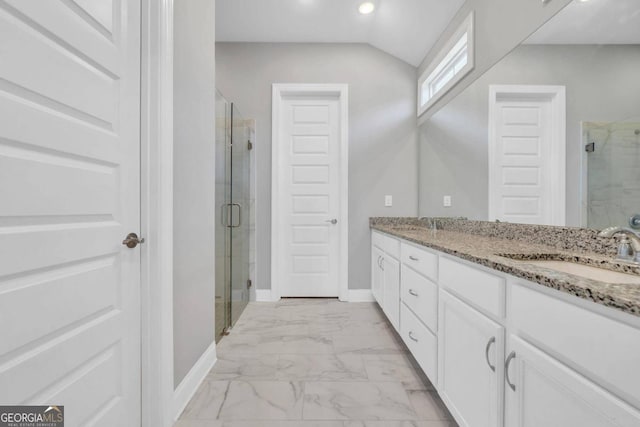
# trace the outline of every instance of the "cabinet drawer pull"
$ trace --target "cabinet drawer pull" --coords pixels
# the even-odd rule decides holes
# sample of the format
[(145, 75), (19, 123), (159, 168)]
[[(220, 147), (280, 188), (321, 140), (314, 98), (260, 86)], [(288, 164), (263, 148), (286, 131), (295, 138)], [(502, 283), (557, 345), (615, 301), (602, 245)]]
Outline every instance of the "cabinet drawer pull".
[(485, 354), (486, 362), (492, 371), (495, 372), (496, 368), (495, 365), (492, 365), (489, 359), (489, 352), (491, 345), (495, 343), (496, 342), (496, 338), (495, 337), (491, 337), (487, 344), (486, 343)]
[(514, 391), (516, 390), (516, 386), (510, 381), (509, 372), (509, 367), (511, 362), (516, 356), (516, 355), (515, 351), (512, 351), (507, 358), (505, 364), (505, 377), (506, 381), (510, 388)]
[(384, 257), (381, 257), (380, 264), (381, 271), (382, 269), (384, 272)]
[(416, 342), (418, 342), (418, 338), (417, 340), (413, 335), (412, 331), (408, 331), (410, 332), (408, 334), (410, 339)]
[(410, 294), (416, 297), (417, 297), (420, 295), (412, 289), (410, 289), (408, 290), (409, 294)]
[(380, 269), (381, 267), (381, 258), (383, 257), (379, 256), (378, 255), (377, 264)]
[(410, 260), (415, 261), (419, 261), (419, 259), (411, 255), (409, 257)]

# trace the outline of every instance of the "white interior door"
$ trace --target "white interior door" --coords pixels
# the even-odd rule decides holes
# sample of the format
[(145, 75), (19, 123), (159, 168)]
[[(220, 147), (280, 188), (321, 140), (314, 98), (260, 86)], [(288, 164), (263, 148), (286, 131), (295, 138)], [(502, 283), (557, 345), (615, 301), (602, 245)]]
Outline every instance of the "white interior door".
[(140, 426), (140, 321), (139, 316), (140, 248), (130, 249), (121, 244), (127, 233), (140, 231), (140, 0), (63, 1), (0, 0), (0, 326), (0, 403), (5, 404), (44, 404), (65, 405), (66, 426), (89, 425), (99, 426)]
[(274, 258), (278, 272), (280, 296), (297, 297), (307, 296), (337, 297), (340, 293), (339, 285), (341, 264), (347, 262), (341, 254), (342, 222), (347, 220), (343, 216), (341, 195), (342, 187), (341, 129), (341, 105), (339, 97), (323, 94), (285, 95), (279, 105), (278, 122), (273, 124), (278, 127), (277, 154), (277, 174), (274, 204), (276, 204), (273, 233), (278, 235)]
[(528, 86), (510, 88), (492, 89), (490, 110), (489, 163), (489, 219), (519, 223), (564, 225), (565, 202), (564, 197), (565, 168), (564, 101), (560, 107), (557, 92), (550, 93), (547, 87)]

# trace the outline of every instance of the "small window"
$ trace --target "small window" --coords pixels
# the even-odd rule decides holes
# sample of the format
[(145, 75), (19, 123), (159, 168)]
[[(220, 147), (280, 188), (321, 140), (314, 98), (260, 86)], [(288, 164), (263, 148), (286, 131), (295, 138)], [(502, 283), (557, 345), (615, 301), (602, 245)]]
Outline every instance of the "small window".
[(419, 91), (418, 96), (418, 116), (423, 113), (468, 73), (474, 68), (473, 21), (473, 13), (471, 13), (424, 72), (418, 82)]

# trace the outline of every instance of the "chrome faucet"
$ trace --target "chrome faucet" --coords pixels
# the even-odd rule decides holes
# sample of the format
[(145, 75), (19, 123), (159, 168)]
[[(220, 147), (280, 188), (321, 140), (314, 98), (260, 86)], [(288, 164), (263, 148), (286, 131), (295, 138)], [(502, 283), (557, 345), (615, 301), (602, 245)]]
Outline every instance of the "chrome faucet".
[(612, 237), (617, 234), (624, 234), (625, 236), (620, 242), (618, 249), (618, 253), (617, 260), (630, 261), (636, 263), (640, 263), (640, 233), (634, 231), (628, 228), (615, 226), (603, 229), (598, 235), (602, 237)]

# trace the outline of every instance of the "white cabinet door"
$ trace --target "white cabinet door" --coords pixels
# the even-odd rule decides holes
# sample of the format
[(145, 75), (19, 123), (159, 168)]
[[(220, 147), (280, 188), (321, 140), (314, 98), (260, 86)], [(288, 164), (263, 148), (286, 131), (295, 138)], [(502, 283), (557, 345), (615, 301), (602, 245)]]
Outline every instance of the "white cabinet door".
[(383, 308), (385, 313), (393, 326), (399, 331), (400, 319), (400, 266), (398, 261), (386, 255), (381, 263), (384, 271), (384, 303)]
[(506, 425), (510, 427), (541, 426), (548, 427), (623, 427), (640, 426), (640, 412), (536, 348), (517, 337), (512, 335), (509, 339), (510, 362), (507, 373), (508, 385), (505, 389), (506, 411)]
[(383, 271), (381, 266), (383, 256), (383, 252), (373, 245), (371, 253), (372, 257), (371, 262), (372, 267), (371, 276), (372, 284), (371, 284), (373, 296), (381, 307), (384, 307), (383, 296), (383, 292), (384, 278)]
[(504, 328), (441, 289), (439, 298), (438, 361), (438, 390), (442, 398), (460, 426), (487, 427), (496, 427), (502, 424), (502, 412), (504, 336)]

